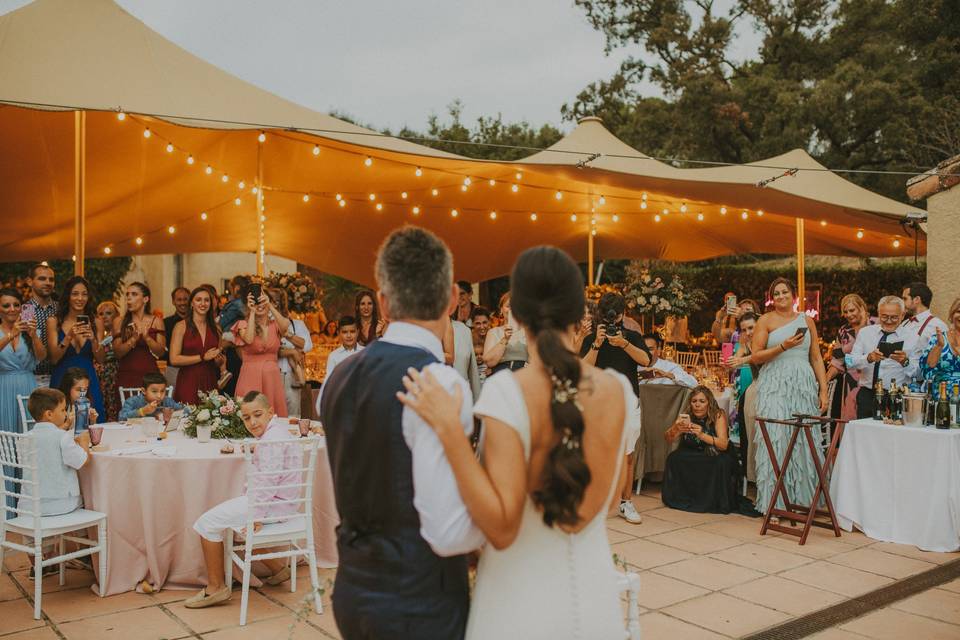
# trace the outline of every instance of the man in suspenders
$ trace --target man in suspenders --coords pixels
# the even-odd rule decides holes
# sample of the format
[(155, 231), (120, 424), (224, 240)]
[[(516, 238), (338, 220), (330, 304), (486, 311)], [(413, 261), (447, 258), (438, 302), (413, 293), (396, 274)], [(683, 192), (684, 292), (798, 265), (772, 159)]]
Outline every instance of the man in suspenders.
[[(901, 329), (916, 336), (914, 352), (909, 355), (913, 362), (919, 362), (921, 355), (927, 348), (939, 329), (945, 334), (948, 330), (947, 325), (940, 319), (936, 317), (930, 312), (929, 307), (932, 301), (932, 292), (926, 284), (921, 282), (914, 282), (904, 286), (903, 293), (907, 317), (901, 325)], [(920, 376), (920, 370), (917, 366), (916, 375)]]

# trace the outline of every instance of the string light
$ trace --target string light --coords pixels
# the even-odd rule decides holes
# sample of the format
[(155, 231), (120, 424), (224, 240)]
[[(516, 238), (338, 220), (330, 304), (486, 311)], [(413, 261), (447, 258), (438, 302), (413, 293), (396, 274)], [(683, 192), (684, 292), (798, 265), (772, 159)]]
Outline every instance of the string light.
[(121, 111), (117, 113), (117, 117), (118, 121), (124, 121), (126, 118), (126, 114), (122, 111)]
[(619, 222), (619, 215), (615, 214), (612, 217), (612, 221), (616, 223), (617, 222)]
[(661, 217), (660, 214), (656, 214), (654, 217), (655, 222), (659, 222), (661, 221)]
[(496, 182), (494, 179), (490, 179), (489, 182), (490, 187), (495, 186)]
[(245, 181), (241, 180), (238, 183), (238, 188), (242, 190), (243, 189), (245, 189)]
[(465, 192), (468, 190), (468, 186), (465, 184), (463, 185), (461, 185), (461, 191)]
[(725, 207), (721, 207), (720, 210), (721, 215), (726, 215), (727, 213), (727, 208)]
[(143, 137), (148, 139), (150, 138), (152, 134), (150, 129), (146, 128), (143, 133)]
[(597, 230), (592, 228), (591, 233), (592, 236), (596, 236), (597, 234)]
[(209, 165), (207, 165), (205, 169), (205, 173), (208, 175), (211, 175), (213, 171), (212, 167)]
[(862, 230), (858, 230), (856, 233), (856, 237), (859, 239), (863, 239), (864, 235), (864, 231)]
[(748, 218), (748, 213), (747, 211), (743, 211), (741, 214), (741, 218), (744, 220), (747, 220)]
[(571, 222), (576, 222), (577, 220), (577, 216), (576, 214), (572, 214), (570, 217)]
[(495, 220), (497, 217), (497, 212), (495, 211), (491, 211), (489, 215), (492, 220)]
[(536, 221), (537, 219), (537, 214), (535, 213), (531, 213), (530, 217), (531, 221)]
[(669, 215), (669, 209), (665, 208), (662, 210), (662, 214), (665, 215)]
[(439, 192), (438, 189), (435, 188), (431, 190), (431, 195), (435, 197), (438, 196)]
[(171, 225), (167, 228), (168, 233), (172, 235), (173, 234), (177, 231), (176, 230), (175, 226)]
[(172, 153), (174, 151), (174, 147), (172, 143), (168, 143), (166, 146), (166, 150), (168, 153)]
[(374, 193), (370, 193), (368, 197), (368, 198), (370, 201), (374, 201), (376, 200), (376, 196)]
[(369, 156), (368, 155), (364, 161), (365, 166), (368, 167), (372, 166), (373, 161), (371, 157)]
[(241, 198), (237, 197), (234, 201), (234, 204), (238, 206), (241, 205), (242, 202)]
[(414, 206), (412, 209), (412, 213), (415, 215), (419, 215), (420, 213), (420, 207), (418, 206)]
[(202, 212), (200, 215), (200, 217), (202, 221), (206, 221), (208, 218), (208, 216), (207, 212)]
[(704, 214), (702, 213), (698, 213), (697, 218), (698, 221), (703, 221), (704, 219)]
[(416, 167), (415, 174), (416, 177), (421, 177), (423, 173), (423, 172), (420, 166)]
[(469, 186), (472, 182), (470, 177), (465, 177), (463, 181), (463, 183), (465, 186)]
[(408, 193), (405, 191), (404, 190), (401, 194), (401, 198), (405, 200), (406, 199), (408, 198)]
[(602, 195), (601, 195), (598, 201), (598, 203), (601, 207), (602, 206), (606, 204), (606, 200), (604, 196)]
[(338, 192), (335, 196), (336, 201), (342, 201), (342, 195), (339, 193)]
[(647, 199), (647, 193), (645, 192), (644, 191), (641, 195), (641, 199), (642, 201), (646, 201)]
[(686, 204), (682, 204), (680, 208), (680, 212), (682, 213), (686, 213), (687, 211), (687, 206)]
[(557, 191), (555, 194), (555, 199), (557, 200), (561, 200), (563, 197), (563, 195), (561, 191)]
[(646, 201), (641, 201), (640, 207), (643, 211), (644, 210), (647, 208), (647, 204)]
[(459, 213), (460, 212), (456, 209), (452, 209), (451, 212), (451, 216), (455, 218), (458, 217)]
[(344, 200), (340, 200), (338, 204), (342, 208), (346, 206), (346, 201)]
[(519, 190), (519, 189), (518, 185), (514, 184), (511, 187), (511, 189), (513, 193), (517, 193)]
[(257, 186), (253, 186), (252, 188), (251, 186), (251, 193), (255, 195), (257, 194), (259, 190)]
[(142, 237), (138, 237), (135, 239), (135, 243), (139, 246), (143, 244), (143, 239)]
[(108, 255), (111, 254), (112, 250), (111, 247), (108, 246), (103, 248), (103, 253)]
[(523, 177), (521, 172), (516, 172), (515, 176), (516, 180), (522, 180), (522, 176)]
[(825, 220), (821, 220), (820, 223), (821, 226), (823, 227), (827, 226), (827, 221)]
[(227, 174), (223, 174), (221, 180), (223, 181), (221, 182), (227, 183), (229, 180), (229, 178)]
[(377, 203), (375, 207), (377, 211), (382, 211), (383, 207), (383, 204), (381, 203)]
[(186, 160), (188, 165), (193, 165), (195, 161), (192, 155), (188, 155), (187, 160)]
[(309, 194), (304, 194), (302, 198), (303, 202), (305, 203), (309, 202), (310, 198)]
[(314, 156), (318, 156), (320, 153), (320, 146), (315, 144), (313, 148), (312, 152)]
[(258, 136), (258, 142), (260, 143), (264, 143), (266, 139), (266, 136), (264, 132), (260, 132)]
[(764, 211), (762, 210), (758, 210), (755, 214), (759, 217), (763, 217), (764, 213)]
[(899, 239), (895, 239), (892, 244), (894, 248), (899, 248), (900, 246), (900, 241)]

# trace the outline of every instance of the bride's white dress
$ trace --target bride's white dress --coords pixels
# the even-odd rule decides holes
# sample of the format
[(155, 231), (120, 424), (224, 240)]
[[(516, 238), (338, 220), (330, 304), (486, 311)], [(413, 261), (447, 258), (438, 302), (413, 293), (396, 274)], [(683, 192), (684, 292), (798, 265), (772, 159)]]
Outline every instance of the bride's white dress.
[[(626, 637), (624, 617), (605, 521), (609, 502), (617, 488), (623, 456), (620, 454), (605, 505), (582, 530), (569, 534), (558, 528), (547, 527), (529, 495), (526, 499), (519, 534), (511, 546), (499, 551), (487, 544), (481, 555), (466, 633), (467, 640), (547, 639), (621, 640)], [(530, 456), (530, 421), (521, 390), (511, 371), (502, 371), (487, 380), (474, 410), (475, 415), (494, 418), (514, 428), (521, 438), (527, 463)], [(636, 400), (629, 382), (624, 376), (610, 371), (624, 386), (625, 421), (621, 437), (622, 451)]]

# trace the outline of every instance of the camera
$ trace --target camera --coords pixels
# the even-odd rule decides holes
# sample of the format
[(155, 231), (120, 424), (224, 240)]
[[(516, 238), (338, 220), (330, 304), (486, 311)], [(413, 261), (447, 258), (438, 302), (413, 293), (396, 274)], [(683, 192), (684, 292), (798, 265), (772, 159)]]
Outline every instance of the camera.
[(621, 326), (617, 321), (618, 314), (615, 310), (611, 309), (605, 312), (603, 318), (603, 322), (601, 326), (605, 327), (606, 335), (615, 335), (621, 333)]

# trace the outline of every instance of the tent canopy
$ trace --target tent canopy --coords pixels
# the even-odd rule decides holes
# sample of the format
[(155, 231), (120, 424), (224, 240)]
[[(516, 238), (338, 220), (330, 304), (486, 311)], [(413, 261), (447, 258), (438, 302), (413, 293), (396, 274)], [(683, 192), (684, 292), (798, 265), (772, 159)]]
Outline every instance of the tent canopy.
[[(113, 255), (215, 251), (258, 251), (261, 221), (266, 251), (365, 283), (371, 282), (374, 250), (391, 229), (409, 221), (432, 229), (447, 241), (454, 253), (458, 277), (476, 281), (506, 273), (519, 251), (536, 244), (555, 244), (583, 261), (592, 229), (598, 257), (649, 257), (690, 260), (743, 252), (792, 253), (795, 249), (794, 219), (807, 218), (806, 248), (808, 253), (877, 256), (913, 253), (899, 221), (914, 208), (870, 192), (826, 170), (801, 149), (748, 165), (682, 169), (646, 157), (613, 136), (597, 118), (586, 118), (556, 145), (517, 162), (490, 162), (461, 157), (374, 132), (313, 111), (246, 83), (169, 42), (110, 0), (40, 0), (0, 17), (0, 214), (7, 230), (0, 244), (6, 260), (60, 258), (73, 255), (74, 119), (69, 109), (86, 110), (86, 231), (88, 256), (108, 248)], [(261, 170), (265, 211), (262, 222), (252, 190)], [(756, 184), (799, 168), (761, 188)]]

